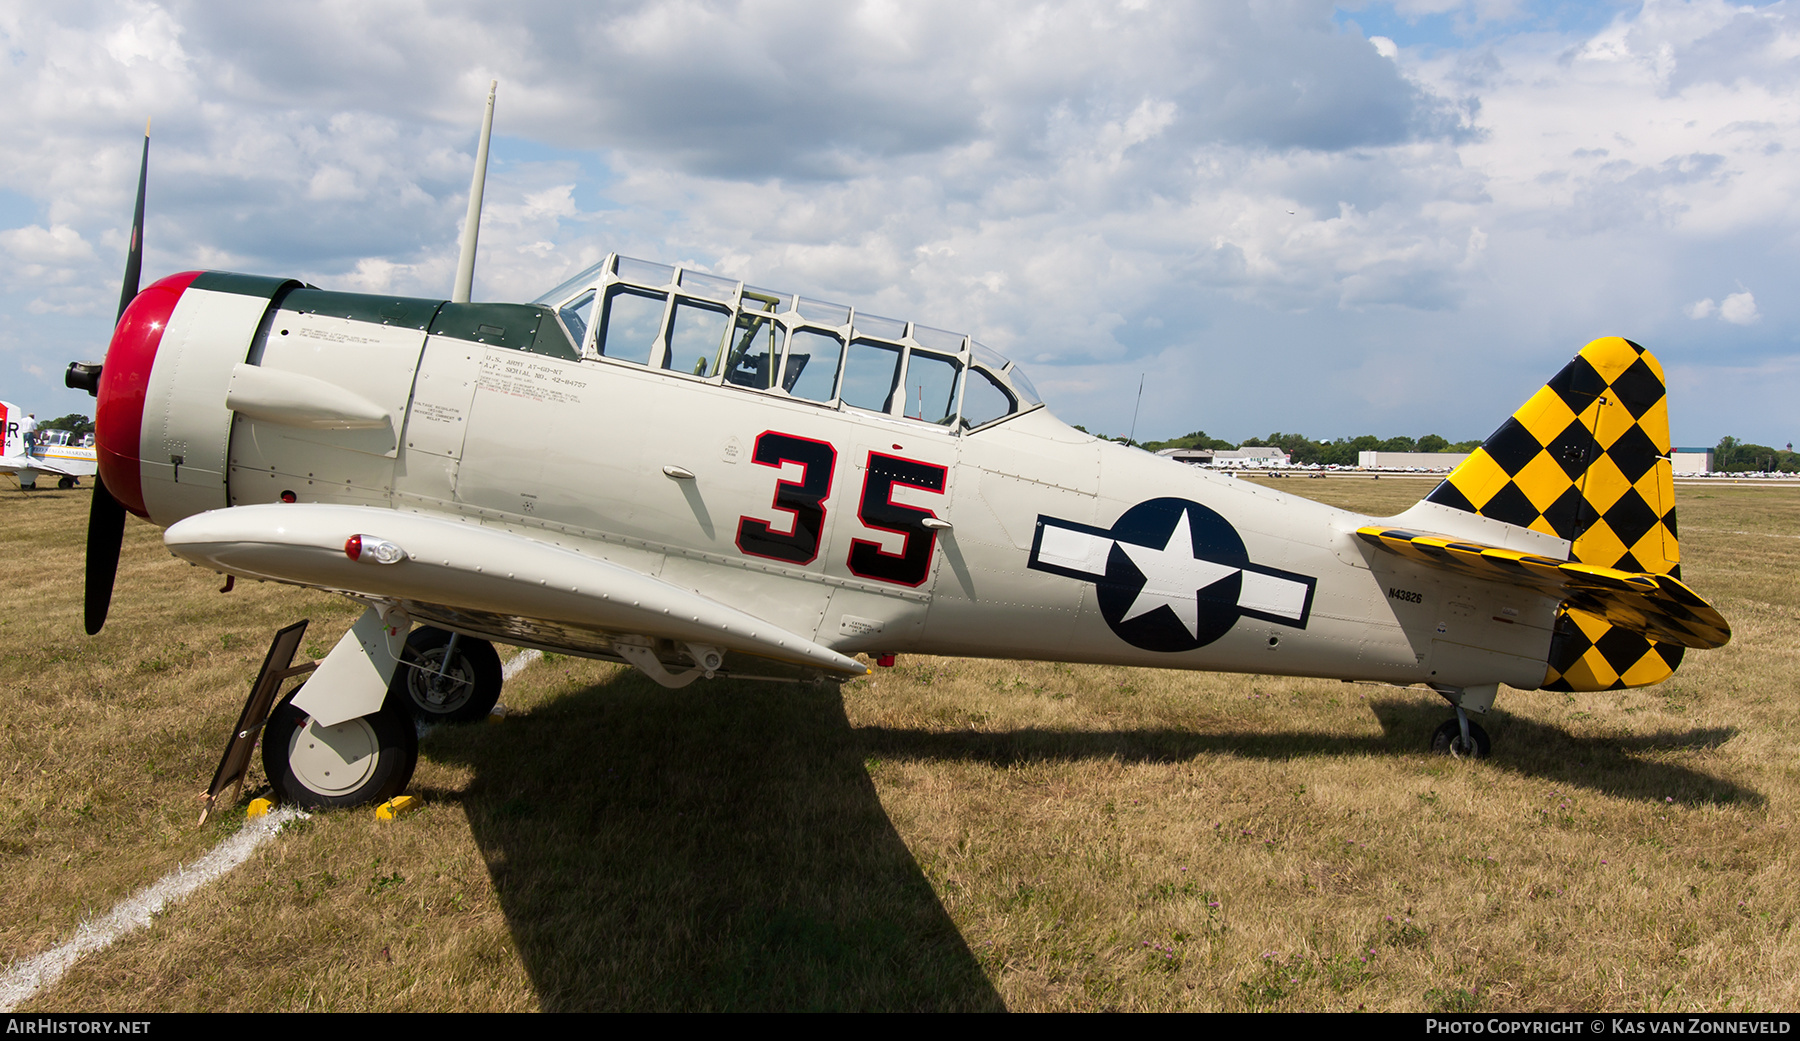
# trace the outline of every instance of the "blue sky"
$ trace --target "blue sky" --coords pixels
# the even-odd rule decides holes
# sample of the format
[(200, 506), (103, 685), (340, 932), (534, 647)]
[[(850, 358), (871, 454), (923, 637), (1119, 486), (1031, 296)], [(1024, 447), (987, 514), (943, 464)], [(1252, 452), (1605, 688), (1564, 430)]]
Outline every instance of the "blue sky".
[(1478, 4), (1424, 0), (1416, 3), (1337, 3), (1334, 17), (1340, 27), (1353, 27), (1366, 37), (1385, 36), (1400, 46), (1426, 56), (1463, 52), (1488, 43), (1501, 43), (1523, 33), (1546, 33), (1569, 39), (1589, 38), (1602, 32), (1616, 17), (1634, 15), (1641, 5), (1633, 0), (1543, 0)]
[(482, 99), (489, 79), (501, 81), (476, 297), (525, 300), (610, 251), (710, 270), (972, 334), (1025, 362), (1058, 415), (1096, 430), (1125, 431), (1146, 372), (1140, 438), (1199, 430), (1236, 440), (1271, 433), (1484, 436), (1590, 338), (1616, 333), (1646, 344), (1669, 370), (1676, 442), (1794, 441), (1800, 413), (1800, 314), (1788, 304), (1800, 234), (1800, 183), (1787, 151), (1800, 145), (1800, 13), (1790, 4), (1268, 0), (1168, 6), (1144, 2), (827, 4), (774, 0), (611, 3), (243, 5), (97, 1), (64, 6), (0, 4), (6, 150), (0, 157), (0, 395), (45, 416), (86, 409), (90, 400), (59, 385), (67, 360), (98, 357), (109, 333), (143, 119), (154, 116), (147, 275), (201, 267), (289, 275), (339, 289), (447, 295)]

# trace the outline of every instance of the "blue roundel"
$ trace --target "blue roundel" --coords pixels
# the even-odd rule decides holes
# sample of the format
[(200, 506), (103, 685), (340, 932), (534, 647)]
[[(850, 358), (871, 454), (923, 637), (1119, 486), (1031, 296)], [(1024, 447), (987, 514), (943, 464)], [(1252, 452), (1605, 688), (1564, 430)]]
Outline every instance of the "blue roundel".
[(1119, 518), (1111, 532), (1115, 542), (1107, 558), (1105, 576), (1097, 582), (1097, 600), (1103, 616), (1117, 635), (1134, 646), (1153, 651), (1185, 651), (1208, 645), (1223, 636), (1240, 618), (1239, 602), (1244, 568), (1249, 563), (1244, 544), (1235, 529), (1218, 513), (1198, 503), (1178, 498), (1158, 498), (1135, 505)]

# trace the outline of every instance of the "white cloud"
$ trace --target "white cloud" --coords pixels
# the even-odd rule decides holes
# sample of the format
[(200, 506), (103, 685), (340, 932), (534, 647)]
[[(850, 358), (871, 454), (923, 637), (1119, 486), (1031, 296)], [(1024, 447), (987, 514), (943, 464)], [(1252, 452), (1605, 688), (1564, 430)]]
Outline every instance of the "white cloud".
[(1728, 296), (1716, 303), (1712, 298), (1701, 299), (1682, 309), (1684, 314), (1693, 319), (1700, 320), (1716, 317), (1720, 320), (1735, 325), (1751, 325), (1761, 320), (1762, 316), (1758, 310), (1753, 294), (1748, 289)]
[(93, 249), (74, 228), (59, 224), (47, 229), (38, 225), (0, 231), (0, 252), (15, 263), (38, 264), (68, 263), (93, 257)]
[(1690, 318), (1702, 320), (1715, 316), (1728, 323), (1739, 325), (1751, 325), (1761, 318), (1752, 293), (1747, 290), (1728, 295), (1719, 304), (1710, 298), (1699, 300), (1683, 309)]
[(1748, 291), (1728, 295), (1721, 303), (1719, 309), (1719, 315), (1722, 320), (1736, 325), (1748, 325), (1758, 320), (1759, 316), (1753, 295)]
[[(1238, 437), (1303, 426), (1316, 437), (1364, 432), (1482, 436), (1589, 337), (1619, 331), (1700, 372), (1715, 362), (1707, 332), (1680, 315), (1745, 324), (1734, 365), (1789, 352), (1800, 331), (1742, 294), (1670, 308), (1730, 255), (1763, 278), (1800, 275), (1781, 244), (1800, 236), (1800, 94), (1800, 12), (1703, 0), (1626, 9), (1589, 39), (1534, 20), (1512, 0), (1401, 0), (1395, 13), (1484, 27), (1479, 46), (1414, 46), (1402, 23), (1372, 39), (1338, 28), (1327, 0), (1171, 5), (964, 3), (825, 5), (789, 0), (530, 5), (515, 9), (347, 4), (217, 7), (99, 1), (85, 6), (18, 5), (0, 12), (4, 40), (1, 179), (39, 208), (3, 237), (8, 311), (94, 319), (91, 331), (14, 330), (46, 350), (102, 338), (116, 288), (144, 115), (157, 115), (147, 235), (151, 274), (204, 265), (285, 274), (347, 289), (428, 294), (448, 292), (481, 99), (491, 76), (501, 81), (476, 294), (525, 299), (613, 250), (707, 268), (977, 335), (1036, 364), (1069, 419), (1124, 428), (1138, 370), (1163, 365), (1167, 416), (1144, 421)], [(1229, 393), (1230, 358), (1268, 351), (1296, 378), (1279, 396)], [(1690, 405), (1674, 387), (1678, 438), (1705, 444), (1719, 432), (1680, 433), (1684, 415), (1727, 409), (1702, 395)], [(1405, 430), (1393, 429), (1395, 372), (1412, 379)]]

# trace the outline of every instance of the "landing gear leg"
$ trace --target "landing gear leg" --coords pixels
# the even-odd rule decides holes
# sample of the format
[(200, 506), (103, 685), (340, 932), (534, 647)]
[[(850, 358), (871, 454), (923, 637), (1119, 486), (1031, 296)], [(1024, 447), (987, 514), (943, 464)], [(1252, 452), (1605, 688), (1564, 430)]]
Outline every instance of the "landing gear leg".
[(390, 606), (371, 606), (343, 637), (304, 684), (276, 706), (263, 730), (263, 761), (271, 786), (287, 801), (305, 807), (342, 807), (378, 803), (401, 793), (412, 776), (417, 756), (417, 733), (412, 720), (390, 688), (411, 623), (404, 613)]
[[(336, 668), (328, 673), (319, 663), (291, 664), (309, 623), (302, 621), (277, 632), (208, 791), (207, 813), (217, 806), (223, 793), (241, 784), (260, 731), (263, 762), (270, 785), (281, 801), (307, 808), (341, 807), (383, 802), (404, 791), (417, 763), (417, 732), (399, 696), (388, 691), (387, 673), (396, 667), (389, 653), (404, 635), (403, 617), (387, 622), (373, 609), (339, 643), (326, 663), (336, 659)], [(283, 682), (310, 674), (308, 681), (277, 701)]]
[(1456, 718), (1445, 722), (1434, 732), (1431, 744), (1433, 753), (1457, 758), (1486, 759), (1491, 753), (1491, 741), (1485, 730), (1469, 718), (1470, 710), (1483, 715), (1490, 708), (1497, 692), (1497, 683), (1478, 687), (1462, 688), (1437, 686), (1433, 688), (1456, 709)]
[(1485, 730), (1475, 723), (1468, 721), (1466, 715), (1459, 709), (1457, 719), (1448, 720), (1434, 732), (1431, 745), (1433, 753), (1458, 758), (1486, 759), (1491, 753), (1491, 742)]

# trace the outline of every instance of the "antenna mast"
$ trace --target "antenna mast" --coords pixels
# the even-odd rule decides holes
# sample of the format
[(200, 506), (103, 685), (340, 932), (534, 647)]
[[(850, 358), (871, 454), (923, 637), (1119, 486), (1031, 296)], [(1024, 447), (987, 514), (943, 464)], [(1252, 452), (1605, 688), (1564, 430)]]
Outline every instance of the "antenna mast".
[(465, 303), (470, 301), (477, 242), (497, 84), (495, 80), (491, 82), (481, 129), (465, 224), (461, 238), (461, 253), (451, 302)]
[(1138, 389), (1136, 406), (1134, 404), (1134, 413), (1130, 432), (1127, 438), (1127, 444), (1135, 444), (1135, 427), (1141, 407), (1141, 399), (1146, 373), (1140, 375), (1140, 386)]

